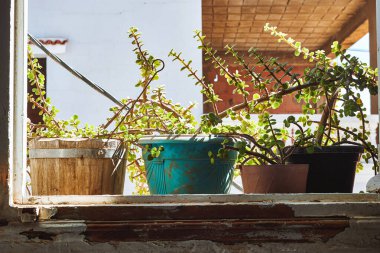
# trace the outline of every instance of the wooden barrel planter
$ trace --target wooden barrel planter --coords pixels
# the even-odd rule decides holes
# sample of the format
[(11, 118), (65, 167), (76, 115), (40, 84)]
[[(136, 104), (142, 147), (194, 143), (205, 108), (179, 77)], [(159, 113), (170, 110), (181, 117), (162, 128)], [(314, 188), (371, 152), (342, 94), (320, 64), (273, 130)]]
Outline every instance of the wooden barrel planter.
[[(101, 139), (77, 138), (38, 138), (29, 141), (29, 156), (31, 183), (32, 195), (88, 195), (119, 194), (123, 194), (125, 171), (125, 158), (124, 160), (125, 149), (120, 145), (121, 141), (112, 139), (108, 141)], [(113, 173), (116, 166), (117, 170)]]

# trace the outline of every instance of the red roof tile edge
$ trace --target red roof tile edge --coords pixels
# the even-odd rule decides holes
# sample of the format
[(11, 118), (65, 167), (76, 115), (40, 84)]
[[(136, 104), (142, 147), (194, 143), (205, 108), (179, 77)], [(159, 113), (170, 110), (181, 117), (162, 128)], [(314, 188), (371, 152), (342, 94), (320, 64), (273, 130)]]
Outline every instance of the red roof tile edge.
[[(69, 41), (66, 39), (38, 39), (42, 44), (47, 45), (64, 45)], [(28, 44), (32, 44), (31, 40), (30, 42), (29, 40)]]

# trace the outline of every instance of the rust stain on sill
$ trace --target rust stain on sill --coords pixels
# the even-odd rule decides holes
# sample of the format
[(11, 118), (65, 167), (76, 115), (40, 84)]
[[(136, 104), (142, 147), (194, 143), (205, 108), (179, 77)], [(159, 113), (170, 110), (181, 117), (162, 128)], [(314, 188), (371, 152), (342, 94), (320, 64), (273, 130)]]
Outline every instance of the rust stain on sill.
[(231, 204), (227, 203), (224, 205), (213, 204), (201, 205), (155, 206), (88, 206), (66, 207), (57, 207), (56, 212), (51, 218), (56, 219), (87, 220), (85, 221), (115, 221), (138, 220), (196, 220), (219, 219), (286, 219), (295, 217), (294, 210), (286, 204), (274, 203), (268, 203), (257, 205), (257, 203), (247, 204)]
[(282, 242), (303, 243), (312, 243), (320, 241), (326, 242), (349, 227), (349, 219), (331, 219), (327, 220), (315, 219), (292, 219), (290, 220), (226, 220), (222, 221), (216, 220), (188, 221), (154, 221), (148, 222), (136, 221), (117, 223), (87, 223), (87, 229), (83, 234), (87, 242), (150, 241), (175, 241), (198, 240), (206, 240), (228, 244), (247, 242), (258, 244), (273, 242), (274, 243)]
[[(231, 204), (227, 203), (223, 205), (213, 204), (201, 205), (149, 206), (93, 206), (57, 207), (53, 210), (48, 210), (46, 217), (52, 218), (51, 222), (58, 220), (84, 221), (86, 227), (84, 232), (80, 232), (88, 243), (106, 242), (141, 241), (172, 241), (205, 240), (229, 244), (248, 242), (255, 244), (274, 242), (312, 243), (317, 242), (327, 242), (350, 226), (348, 217), (296, 217), (293, 209), (288, 205), (279, 203), (247, 204)], [(54, 240), (56, 234), (43, 231), (30, 230), (20, 233), (30, 239), (37, 238), (43, 240)]]

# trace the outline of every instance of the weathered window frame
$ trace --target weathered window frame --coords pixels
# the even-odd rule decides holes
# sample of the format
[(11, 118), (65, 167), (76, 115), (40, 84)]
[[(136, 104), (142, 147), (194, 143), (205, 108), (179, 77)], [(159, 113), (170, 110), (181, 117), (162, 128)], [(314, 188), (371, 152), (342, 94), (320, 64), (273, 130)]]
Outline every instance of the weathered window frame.
[[(27, 29), (27, 0), (12, 0), (13, 6), (11, 10), (13, 14), (12, 26), (11, 57), (11, 87), (9, 131), (9, 136), (11, 141), (9, 158), (11, 166), (10, 171), (10, 205), (19, 208), (41, 208), (42, 218), (50, 218), (53, 212), (43, 212), (52, 208), (64, 209), (69, 212), (57, 217), (65, 218), (70, 217), (70, 211), (77, 218), (83, 219), (83, 215), (78, 214), (77, 210), (84, 210), (85, 214), (89, 208), (95, 210), (100, 207), (109, 206), (122, 210), (132, 207), (147, 206), (161, 210), (160, 214), (168, 215), (168, 208), (175, 206), (195, 206), (201, 208), (207, 206), (218, 206), (227, 204), (238, 208), (243, 205), (254, 206), (266, 206), (270, 203), (289, 203), (303, 207), (307, 205), (342, 205), (342, 202), (351, 203), (357, 203), (358, 207), (363, 205), (380, 204), (380, 196), (376, 194), (293, 194), (283, 195), (279, 194), (257, 195), (179, 195), (157, 196), (122, 196), (116, 195), (108, 196), (104, 195), (90, 196), (36, 196), (26, 197), (23, 191), (25, 177), (26, 159), (26, 72), (27, 66), (26, 61)], [(198, 216), (193, 218), (203, 218), (201, 211)], [(101, 219), (96, 214), (92, 219)], [(234, 214), (228, 213), (229, 217)], [(343, 212), (344, 208), (339, 211)]]

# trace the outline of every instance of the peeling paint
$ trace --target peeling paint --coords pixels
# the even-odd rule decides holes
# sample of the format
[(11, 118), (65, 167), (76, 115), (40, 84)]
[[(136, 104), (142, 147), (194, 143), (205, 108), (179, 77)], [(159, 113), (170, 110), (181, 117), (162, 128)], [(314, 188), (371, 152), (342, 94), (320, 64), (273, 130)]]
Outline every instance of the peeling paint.
[(51, 233), (50, 233), (43, 231), (36, 231), (32, 229), (31, 229), (27, 231), (20, 232), (20, 235), (24, 235), (25, 236), (29, 239), (34, 239), (47, 240), (52, 241), (56, 235), (57, 234)]
[(50, 208), (39, 208), (39, 220), (48, 220), (52, 218), (50, 217), (53, 217), (57, 212), (57, 208), (53, 207), (48, 207)]
[(49, 221), (30, 223), (22, 223), (12, 222), (5, 226), (0, 227), (0, 250), (7, 253), (33, 251), (33, 253), (45, 252), (89, 252), (93, 253), (108, 252), (194, 252), (198, 253), (221, 252), (275, 252), (352, 253), (377, 253), (380, 246), (380, 217), (353, 218), (320, 218), (259, 219), (197, 220), (164, 220), (139, 221), (89, 222), (68, 220), (64, 221)]
[(355, 217), (360, 216), (364, 217), (368, 216), (375, 217), (380, 217), (380, 203), (373, 202), (353, 203), (343, 202), (339, 203), (323, 202), (315, 202), (311, 203), (289, 203), (288, 206), (294, 211), (295, 217), (350, 217)]
[(18, 215), (20, 218), (21, 222), (33, 222), (37, 220), (37, 209), (35, 208), (21, 208), (23, 209), (18, 209)]

